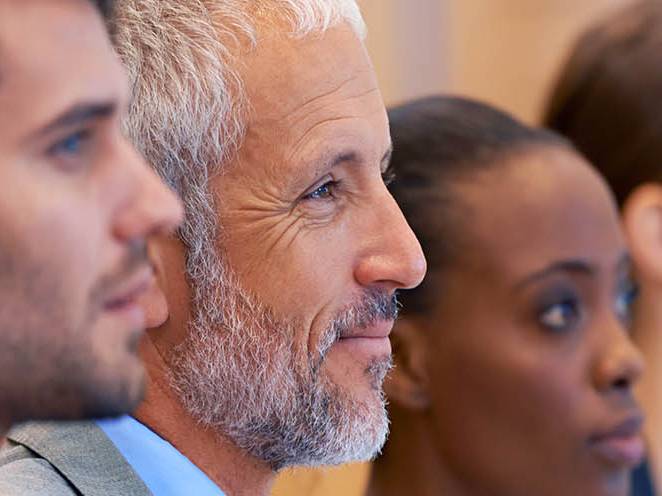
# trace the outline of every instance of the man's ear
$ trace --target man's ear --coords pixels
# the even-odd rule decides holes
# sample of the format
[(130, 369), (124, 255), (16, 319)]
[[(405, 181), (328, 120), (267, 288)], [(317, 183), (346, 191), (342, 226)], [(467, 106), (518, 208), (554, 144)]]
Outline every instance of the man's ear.
[(159, 327), (168, 320), (170, 312), (166, 295), (164, 264), (164, 240), (160, 237), (148, 240), (148, 256), (154, 268), (154, 278), (150, 287), (139, 299), (139, 303), (145, 314), (146, 328), (151, 329)]
[(633, 261), (639, 275), (643, 278), (662, 282), (662, 186), (654, 183), (646, 183), (636, 188), (627, 199), (623, 207), (623, 223)]
[(427, 409), (430, 403), (429, 384), (426, 365), (427, 361), (427, 349), (422, 320), (410, 317), (402, 317), (397, 320), (391, 335), (394, 359), (394, 367), (385, 383), (384, 388), (389, 401), (405, 409), (421, 411)]

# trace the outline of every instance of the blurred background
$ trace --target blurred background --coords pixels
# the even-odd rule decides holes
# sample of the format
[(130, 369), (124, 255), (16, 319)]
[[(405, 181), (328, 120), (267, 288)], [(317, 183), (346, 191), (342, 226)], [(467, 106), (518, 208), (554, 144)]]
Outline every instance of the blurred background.
[[(385, 101), (389, 105), (417, 97), (438, 93), (450, 93), (477, 98), (509, 111), (529, 123), (538, 123), (546, 99), (562, 63), (579, 34), (591, 24), (632, 0), (359, 0), (369, 31), (367, 44), (377, 71)], [(273, 494), (277, 496), (360, 496), (365, 488), (369, 467), (366, 463), (333, 469), (288, 471), (280, 475)]]
[(628, 4), (630, 0), (359, 0), (369, 30), (368, 45), (379, 76), (385, 100), (389, 104), (432, 93), (447, 92), (476, 97), (510, 111), (530, 123), (535, 122), (551, 83), (570, 47), (581, 31), (613, 10)]

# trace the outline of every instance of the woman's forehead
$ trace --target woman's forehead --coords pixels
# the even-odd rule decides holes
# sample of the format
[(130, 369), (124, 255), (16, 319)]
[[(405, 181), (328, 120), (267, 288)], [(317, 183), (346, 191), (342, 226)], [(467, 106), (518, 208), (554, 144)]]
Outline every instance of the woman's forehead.
[(601, 179), (580, 156), (565, 150), (537, 150), (511, 158), (506, 166), (493, 168), (475, 181), (469, 181), (459, 187), (460, 199), (467, 209), (467, 217), (472, 220), (459, 227), (468, 235), (474, 258), (477, 254), (485, 263), (505, 264), (535, 268), (541, 263), (551, 263), (555, 260), (569, 258), (592, 258), (610, 260), (624, 251), (624, 243), (617, 210), (611, 195)]

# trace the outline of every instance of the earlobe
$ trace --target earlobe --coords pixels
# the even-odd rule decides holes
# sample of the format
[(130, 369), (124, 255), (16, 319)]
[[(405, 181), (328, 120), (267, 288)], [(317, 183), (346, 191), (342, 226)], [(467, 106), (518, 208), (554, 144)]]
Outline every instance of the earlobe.
[(153, 239), (148, 242), (148, 255), (154, 268), (154, 277), (150, 287), (139, 299), (139, 303), (145, 314), (146, 329), (153, 329), (161, 326), (169, 319), (169, 308), (166, 296), (165, 280), (164, 276), (162, 250), (158, 239)]
[(390, 402), (408, 410), (422, 411), (428, 408), (430, 404), (429, 383), (427, 379), (426, 363), (427, 359), (424, 332), (420, 325), (416, 320), (409, 317), (402, 317), (397, 321), (391, 334), (395, 366), (384, 385), (385, 392)]
[(634, 263), (640, 276), (647, 279), (654, 279), (662, 282), (662, 185), (647, 183), (636, 188), (627, 199), (623, 207), (623, 224)]

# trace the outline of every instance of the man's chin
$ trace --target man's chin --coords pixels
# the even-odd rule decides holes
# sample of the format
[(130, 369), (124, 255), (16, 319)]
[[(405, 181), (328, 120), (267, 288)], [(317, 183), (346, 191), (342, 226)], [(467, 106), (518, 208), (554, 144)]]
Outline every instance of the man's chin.
[(331, 347), (322, 363), (321, 372), (329, 377), (333, 383), (343, 387), (351, 393), (352, 397), (358, 400), (369, 391), (381, 393), (382, 385), (386, 376), (392, 365), (392, 358), (389, 345), (388, 349), (378, 349), (379, 353), (355, 354), (351, 344), (345, 344), (341, 341)]
[(138, 356), (132, 353), (128, 360), (124, 360), (124, 364), (105, 372), (97, 371), (96, 380), (90, 377), (89, 382), (80, 385), (81, 408), (83, 417), (95, 418), (114, 417), (133, 412), (144, 398), (146, 387), (146, 376), (144, 368)]

